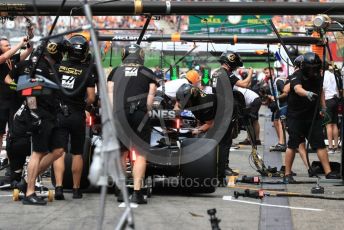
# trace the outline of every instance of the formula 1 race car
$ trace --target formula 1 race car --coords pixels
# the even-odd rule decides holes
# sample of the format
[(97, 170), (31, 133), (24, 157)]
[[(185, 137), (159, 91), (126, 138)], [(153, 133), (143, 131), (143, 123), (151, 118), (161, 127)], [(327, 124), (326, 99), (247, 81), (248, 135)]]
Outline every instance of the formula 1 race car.
[[(158, 163), (154, 162), (149, 162), (147, 169), (146, 175), (154, 177), (158, 175), (165, 177), (176, 177), (178, 180), (180, 188), (186, 191), (197, 193), (210, 193), (214, 192), (217, 186), (217, 156), (216, 149), (217, 143), (215, 140), (199, 137), (193, 137), (191, 133), (196, 123), (195, 119), (191, 115), (190, 117), (190, 112), (183, 111), (185, 112), (173, 119), (164, 117), (165, 127), (158, 126), (154, 126), (151, 138), (151, 152), (157, 151), (160, 154), (164, 154), (163, 160)], [(160, 122), (153, 118), (151, 122), (155, 125)], [(164, 114), (171, 114), (176, 111), (170, 111), (169, 111)]]

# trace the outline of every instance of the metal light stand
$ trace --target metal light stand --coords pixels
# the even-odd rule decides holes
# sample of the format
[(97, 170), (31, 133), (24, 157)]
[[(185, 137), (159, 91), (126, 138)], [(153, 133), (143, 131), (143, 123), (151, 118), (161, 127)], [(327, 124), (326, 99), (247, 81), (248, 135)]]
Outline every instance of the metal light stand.
[(121, 229), (125, 228), (134, 229), (134, 220), (132, 211), (130, 207), (128, 192), (126, 187), (124, 174), (122, 169), (121, 158), (119, 149), (120, 149), (116, 136), (116, 132), (114, 120), (113, 118), (112, 107), (108, 98), (107, 91), (105, 74), (102, 67), (99, 47), (97, 46), (98, 40), (92, 21), (92, 12), (87, 0), (84, 0), (83, 9), (89, 25), (91, 25), (89, 29), (90, 35), (94, 50), (95, 61), (99, 80), (99, 88), (101, 100), (102, 112), (102, 134), (103, 142), (101, 147), (103, 168), (98, 184), (101, 188), (100, 212), (98, 222), (98, 230), (102, 229), (105, 207), (105, 201), (108, 183), (108, 177), (110, 176), (114, 179), (121, 189), (126, 206), (126, 207), (115, 229)]

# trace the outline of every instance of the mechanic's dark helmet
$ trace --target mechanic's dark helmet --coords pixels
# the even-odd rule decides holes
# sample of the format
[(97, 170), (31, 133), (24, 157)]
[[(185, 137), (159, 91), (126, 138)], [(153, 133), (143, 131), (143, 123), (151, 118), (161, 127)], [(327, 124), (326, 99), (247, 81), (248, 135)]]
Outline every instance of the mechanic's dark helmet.
[(191, 85), (192, 84), (185, 83), (184, 84), (180, 86), (176, 93), (176, 100), (182, 104), (182, 105), (186, 105), (189, 102), (196, 96), (195, 94), (196, 88)]
[(319, 78), (321, 75), (322, 62), (320, 58), (316, 53), (312, 52), (308, 52), (303, 55), (303, 60), (301, 63), (301, 64), (300, 68), (303, 74), (306, 79), (313, 78)]
[(222, 53), (219, 59), (219, 61), (221, 64), (225, 64), (224, 63), (231, 67), (232, 69), (236, 69), (236, 68), (244, 66), (241, 58), (240, 55), (234, 52), (230, 51), (225, 51), (227, 52)]
[(58, 38), (50, 39), (48, 42), (45, 48), (45, 54), (49, 57), (50, 57), (57, 62), (55, 63), (60, 63), (62, 60), (63, 59), (63, 55), (66, 49), (66, 42), (64, 38), (62, 37), (56, 37)]
[(139, 45), (135, 44), (130, 44), (132, 45), (125, 46), (122, 50), (122, 62), (125, 63), (131, 63), (143, 65), (144, 63), (144, 52), (142, 48)]
[(87, 39), (82, 35), (73, 35), (68, 41), (69, 45), (67, 53), (68, 55), (69, 60), (73, 61), (84, 62), (85, 62), (89, 53), (89, 43)]
[(302, 63), (304, 58), (303, 55), (300, 55), (296, 57), (294, 61), (294, 67), (297, 68), (301, 68), (301, 63)]

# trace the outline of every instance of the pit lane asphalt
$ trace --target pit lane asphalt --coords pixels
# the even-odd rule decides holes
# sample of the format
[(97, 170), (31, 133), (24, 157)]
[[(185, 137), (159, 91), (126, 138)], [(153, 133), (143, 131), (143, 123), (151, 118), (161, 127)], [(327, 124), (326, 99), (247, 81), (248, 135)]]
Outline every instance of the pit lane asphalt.
[[(288, 198), (288, 206), (303, 208), (308, 208), (311, 210), (299, 209), (290, 209), (290, 222), (287, 217), (272, 218), (268, 215), (264, 215), (264, 211), (276, 212), (283, 207), (263, 207), (258, 204), (262, 201), (249, 198), (239, 198), (240, 201), (246, 201), (250, 203), (242, 203), (231, 201), (224, 201), (222, 196), (233, 196), (233, 191), (239, 189), (227, 188), (219, 188), (212, 194), (187, 195), (178, 193), (175, 189), (165, 188), (154, 191), (152, 197), (148, 199), (148, 205), (141, 205), (133, 210), (136, 229), (181, 229), (211, 229), (207, 209), (216, 208), (217, 212), (216, 216), (222, 221), (218, 224), (223, 229), (247, 230), (256, 229), (310, 229), (314, 230), (327, 229), (343, 229), (344, 223), (343, 215), (344, 201), (337, 201), (301, 198)], [(12, 230), (31, 229), (35, 230), (66, 229), (97, 229), (97, 221), (99, 214), (99, 201), (100, 195), (96, 193), (85, 193), (82, 200), (72, 200), (72, 193), (65, 193), (66, 201), (54, 201), (46, 206), (25, 206), (18, 202), (12, 202), (11, 191), (1, 191), (0, 192), (0, 230)], [(240, 171), (240, 176), (245, 175), (252, 176), (258, 174), (250, 166), (248, 161), (250, 146), (242, 146), (237, 150), (232, 150), (230, 156), (230, 167)], [(121, 213), (124, 209), (119, 207), (113, 194), (109, 194), (106, 199), (106, 208), (103, 229), (114, 229)], [(325, 195), (344, 197), (344, 186), (335, 186), (332, 182), (321, 183), (325, 188)], [(276, 136), (270, 133), (263, 132), (271, 127), (270, 117), (260, 117), (262, 139), (272, 138), (269, 142), (276, 143)], [(299, 175), (295, 178), (300, 181), (309, 179), (300, 157), (296, 156), (293, 170)], [(286, 186), (287, 191), (309, 194), (313, 184), (295, 184)], [(330, 155), (330, 160), (339, 162), (340, 154)], [(245, 138), (246, 132), (242, 132), (234, 142), (239, 142)], [(274, 203), (274, 198), (265, 199), (264, 203)], [(310, 154), (310, 160), (317, 160), (316, 154)], [(259, 153), (263, 153), (264, 146), (259, 146)], [(260, 188), (260, 186), (241, 184), (245, 186)], [(268, 112), (264, 108), (260, 111), (264, 114)], [(45, 185), (51, 186), (48, 180)], [(283, 153), (281, 159), (285, 158)], [(277, 152), (273, 154), (282, 154)], [(0, 175), (4, 174), (3, 170)]]

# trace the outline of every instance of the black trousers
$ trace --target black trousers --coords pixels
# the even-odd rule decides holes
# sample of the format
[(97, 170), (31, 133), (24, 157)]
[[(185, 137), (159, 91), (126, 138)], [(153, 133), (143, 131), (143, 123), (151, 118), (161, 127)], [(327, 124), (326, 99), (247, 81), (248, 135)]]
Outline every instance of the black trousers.
[(225, 178), (225, 168), (228, 166), (229, 162), (229, 154), (232, 143), (232, 135), (231, 135), (234, 125), (233, 127), (233, 123), (231, 123), (227, 130), (227, 131), (224, 136), (219, 143), (218, 148), (218, 178), (220, 179)]

